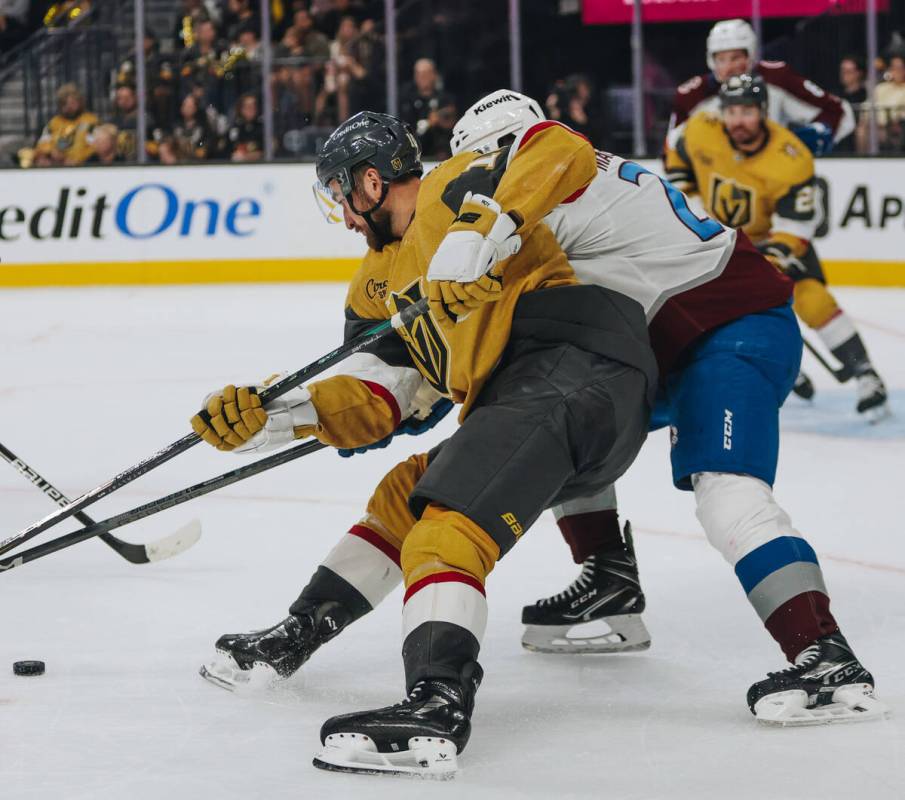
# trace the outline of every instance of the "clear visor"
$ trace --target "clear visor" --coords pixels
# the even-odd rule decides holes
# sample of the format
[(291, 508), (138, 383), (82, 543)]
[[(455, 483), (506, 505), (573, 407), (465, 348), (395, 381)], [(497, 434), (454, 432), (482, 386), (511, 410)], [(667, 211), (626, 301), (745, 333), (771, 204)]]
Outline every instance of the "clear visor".
[(343, 222), (342, 196), (338, 190), (335, 192), (322, 184), (319, 180), (313, 184), (312, 188), (316, 203), (319, 209), (328, 223), (335, 224)]

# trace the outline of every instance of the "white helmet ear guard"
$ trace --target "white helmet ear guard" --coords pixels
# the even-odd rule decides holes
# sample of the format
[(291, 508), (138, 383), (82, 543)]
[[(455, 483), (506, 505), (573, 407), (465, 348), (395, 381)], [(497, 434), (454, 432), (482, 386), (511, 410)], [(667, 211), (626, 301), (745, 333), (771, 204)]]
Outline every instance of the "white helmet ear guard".
[[(757, 38), (754, 30), (748, 22), (742, 19), (730, 19), (717, 22), (711, 29), (707, 38), (707, 64), (711, 71), (715, 69), (714, 55), (720, 52), (739, 49), (747, 51), (749, 59), (754, 62), (757, 49)], [(753, 63), (749, 65), (749, 69), (753, 68)]]
[(480, 99), (466, 111), (454, 126), (450, 143), (451, 151), (454, 156), (462, 152), (469, 151), (487, 153), (498, 149), (506, 143), (500, 141), (511, 134), (514, 138), (536, 123), (546, 119), (540, 105), (532, 98), (513, 91), (503, 89), (494, 92)]
[(328, 223), (335, 224), (343, 222), (343, 212), (341, 201), (336, 199), (332, 191), (327, 188), (319, 181), (315, 181), (312, 187), (313, 192), (317, 206), (325, 218)]

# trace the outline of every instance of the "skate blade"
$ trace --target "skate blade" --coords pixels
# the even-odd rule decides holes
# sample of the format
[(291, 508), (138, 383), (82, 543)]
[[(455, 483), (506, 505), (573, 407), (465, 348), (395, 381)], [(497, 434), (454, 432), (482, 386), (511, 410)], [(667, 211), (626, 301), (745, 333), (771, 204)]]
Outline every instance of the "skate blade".
[(328, 736), (323, 749), (313, 758), (313, 765), (320, 769), (339, 772), (441, 780), (453, 779), (457, 770), (457, 747), (448, 740), (432, 737), (412, 737), (408, 742), (409, 750), (383, 753), (377, 751), (376, 745), (370, 737), (354, 733), (337, 733)]
[(527, 625), (522, 638), (522, 647), (533, 652), (560, 654), (600, 654), (643, 651), (650, 647), (651, 637), (640, 615), (627, 614), (613, 616), (591, 621), (561, 626)]
[(883, 404), (874, 407), (861, 412), (861, 416), (871, 425), (875, 425), (893, 416), (891, 409), (888, 403), (884, 402)]
[(873, 687), (868, 684), (853, 684), (838, 688), (833, 695), (833, 702), (825, 705), (807, 706), (809, 699), (805, 691), (797, 690), (776, 693), (763, 698), (755, 704), (755, 715), (759, 723), (769, 726), (787, 727), (808, 726), (836, 723), (845, 723), (869, 721), (888, 717), (891, 713), (889, 707), (874, 696)]
[(234, 692), (254, 691), (271, 688), (282, 680), (271, 666), (257, 661), (251, 670), (242, 670), (231, 655), (218, 650), (215, 658), (200, 667), (199, 674), (211, 683), (221, 688)]

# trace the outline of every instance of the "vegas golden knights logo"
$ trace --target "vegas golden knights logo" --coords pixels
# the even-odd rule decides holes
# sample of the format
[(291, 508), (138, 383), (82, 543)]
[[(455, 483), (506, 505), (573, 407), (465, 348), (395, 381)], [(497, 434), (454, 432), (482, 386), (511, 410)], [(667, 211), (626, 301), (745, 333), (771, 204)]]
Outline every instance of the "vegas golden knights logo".
[(714, 175), (713, 179), (710, 204), (711, 212), (719, 221), (732, 228), (740, 228), (750, 223), (752, 218), (752, 210), (754, 199), (754, 192), (750, 188), (739, 185), (729, 180)]
[[(399, 332), (418, 368), (434, 389), (444, 395), (448, 395), (450, 358), (449, 347), (438, 326), (429, 314), (423, 314)], [(422, 297), (420, 282), (416, 281), (401, 291), (391, 293), (391, 312), (396, 313), (418, 302)]]

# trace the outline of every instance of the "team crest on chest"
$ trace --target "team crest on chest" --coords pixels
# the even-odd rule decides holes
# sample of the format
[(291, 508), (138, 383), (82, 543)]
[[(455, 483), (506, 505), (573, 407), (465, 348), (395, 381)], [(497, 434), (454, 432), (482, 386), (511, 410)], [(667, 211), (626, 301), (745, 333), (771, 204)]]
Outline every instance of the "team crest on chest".
[(711, 213), (721, 222), (731, 228), (740, 228), (750, 223), (752, 219), (755, 193), (753, 189), (715, 174), (712, 179), (710, 203)]
[[(429, 314), (422, 314), (407, 326), (398, 330), (418, 368), (433, 388), (445, 396), (449, 395), (449, 382), (450, 354), (449, 347), (439, 327)], [(421, 300), (423, 296), (419, 279), (399, 292), (391, 292), (387, 302), (390, 311), (394, 314)]]

